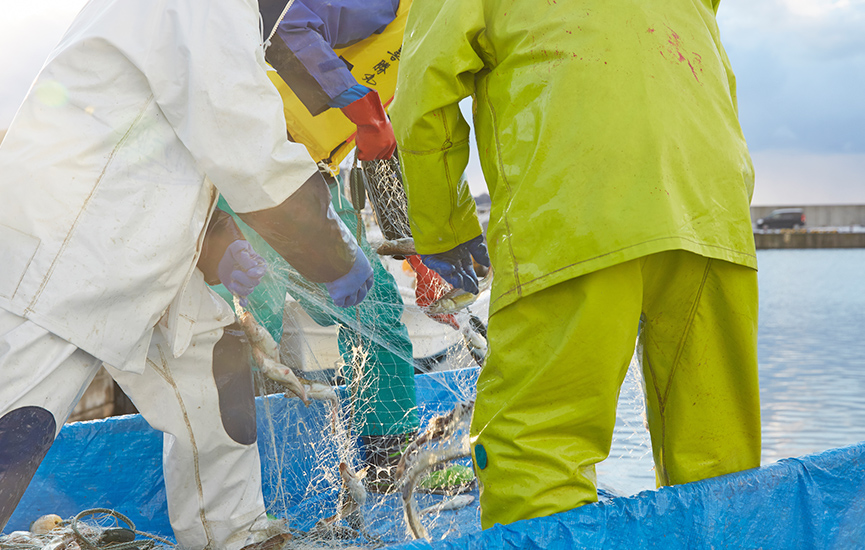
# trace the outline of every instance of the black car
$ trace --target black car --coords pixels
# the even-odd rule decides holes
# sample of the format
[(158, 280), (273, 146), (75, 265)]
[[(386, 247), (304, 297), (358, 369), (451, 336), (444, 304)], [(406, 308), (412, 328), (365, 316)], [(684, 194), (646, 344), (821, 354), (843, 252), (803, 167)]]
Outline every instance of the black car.
[(759, 229), (785, 229), (783, 228), (797, 229), (805, 226), (805, 216), (802, 208), (785, 208), (773, 210), (768, 216), (757, 220), (756, 225)]

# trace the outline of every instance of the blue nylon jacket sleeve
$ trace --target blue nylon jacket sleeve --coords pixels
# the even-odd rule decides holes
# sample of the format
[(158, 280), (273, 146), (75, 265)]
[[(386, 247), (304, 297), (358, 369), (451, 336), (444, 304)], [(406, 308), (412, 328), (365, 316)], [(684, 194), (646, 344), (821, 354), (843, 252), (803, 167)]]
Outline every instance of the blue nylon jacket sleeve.
[(321, 88), (322, 92), (331, 100), (358, 84), (350, 72), (345, 62), (334, 53), (334, 49), (348, 46), (383, 30), (395, 17), (400, 0), (343, 0), (330, 2), (321, 0), (295, 0), (279, 24), (276, 34), (285, 44)]
[(343, 108), (360, 99), (370, 92), (371, 90), (365, 86), (357, 84), (331, 100), (329, 102), (330, 107), (337, 108)]

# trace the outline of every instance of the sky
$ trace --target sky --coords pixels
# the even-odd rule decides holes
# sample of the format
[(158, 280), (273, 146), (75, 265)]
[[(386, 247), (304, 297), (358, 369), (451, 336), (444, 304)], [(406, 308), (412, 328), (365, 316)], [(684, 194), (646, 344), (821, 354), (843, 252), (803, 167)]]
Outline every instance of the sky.
[[(721, 0), (718, 16), (721, 36), (737, 77), (740, 118), (755, 166), (756, 181), (753, 205), (865, 204), (865, 0)], [(4, 4), (0, 33), (0, 130), (6, 128), (47, 56), (85, 0), (0, 0)], [(475, 195), (485, 190), (475, 151), (467, 173)]]

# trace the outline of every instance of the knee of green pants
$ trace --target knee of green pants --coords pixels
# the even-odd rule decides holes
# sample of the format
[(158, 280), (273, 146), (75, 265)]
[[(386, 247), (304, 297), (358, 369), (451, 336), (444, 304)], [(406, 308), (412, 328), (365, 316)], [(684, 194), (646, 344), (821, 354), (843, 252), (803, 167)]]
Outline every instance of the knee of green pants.
[[(479, 394), (472, 420), (471, 432), (473, 457), (477, 476), (481, 485), (480, 503), (482, 528), (486, 529), (497, 523), (506, 524), (523, 519), (546, 516), (597, 501), (595, 465), (607, 456), (609, 449), (606, 437), (576, 436), (564, 443), (561, 437), (550, 436), (553, 432), (561, 431), (558, 420), (524, 410), (524, 403), (517, 399), (512, 402), (507, 397), (485, 401)], [(492, 386), (486, 384), (484, 391), (499, 394)], [(479, 387), (484, 384), (482, 371)]]
[[(611, 285), (620, 290), (638, 270), (633, 269), (603, 277), (580, 277), (535, 293), (493, 314), (488, 327), (490, 354), (477, 382), (478, 394), (472, 420), (473, 453), (482, 490), (480, 502), (482, 527), (548, 515), (597, 501), (595, 464), (605, 459), (609, 453), (615, 420), (618, 391), (633, 352), (640, 305), (633, 292), (609, 291)], [(610, 311), (624, 312), (621, 320)]]
[(535, 446), (515, 443), (504, 438), (498, 438), (486, 435), (472, 438), (472, 456), (480, 486), (481, 527), (486, 529), (496, 524), (508, 524), (523, 519), (546, 516), (597, 501), (596, 476), (594, 463), (575, 469), (567, 461), (554, 459), (560, 450), (551, 445), (546, 447), (538, 440)]

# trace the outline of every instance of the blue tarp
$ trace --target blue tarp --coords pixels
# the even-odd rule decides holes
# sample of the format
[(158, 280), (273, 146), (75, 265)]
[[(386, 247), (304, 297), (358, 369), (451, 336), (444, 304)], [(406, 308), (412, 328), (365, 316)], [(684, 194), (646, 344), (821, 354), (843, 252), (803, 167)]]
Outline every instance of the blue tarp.
[[(7, 525), (6, 531), (26, 529), (33, 520), (51, 512), (67, 519), (89, 508), (110, 508), (125, 514), (139, 530), (171, 538), (162, 470), (162, 434), (152, 429), (139, 414), (75, 423), (64, 426)], [(340, 481), (338, 475), (327, 475), (326, 470), (337, 471), (336, 440), (331, 435), (330, 417), (324, 403), (314, 402), (307, 408), (298, 400), (275, 395), (257, 399), (258, 443), (262, 459), (264, 496), (270, 512), (289, 519), (292, 526), (302, 530), (310, 529), (319, 519), (335, 514)], [(472, 398), (478, 369), (466, 369), (418, 376), (416, 382), (422, 426), (432, 416), (449, 412), (458, 401)], [(367, 519), (374, 524), (370, 531), (378, 535), (388, 534), (387, 543), (408, 540), (399, 500), (395, 496), (381, 503), (375, 496), (370, 499), (378, 504)], [(441, 497), (424, 495), (420, 505), (429, 505)], [(340, 390), (344, 409), (347, 401), (345, 389)], [(468, 523), (478, 523), (476, 509)], [(480, 529), (475, 525), (462, 533)]]
[(865, 443), (802, 458), (786, 459), (761, 468), (695, 483), (646, 491), (632, 497), (621, 497), (547, 517), (521, 521), (505, 526), (497, 525), (490, 529), (456, 539), (432, 543), (416, 542), (393, 547), (400, 550), (419, 549), (569, 549), (573, 548), (614, 549), (653, 548), (674, 550), (745, 548), (762, 549), (865, 549)]
[[(431, 543), (421, 541), (405, 544), (405, 527), (397, 498), (371, 498), (376, 505), (367, 517), (374, 533), (400, 549), (472, 549), (641, 548), (686, 549), (742, 548), (784, 549), (865, 548), (865, 443), (802, 458), (788, 459), (754, 470), (690, 484), (643, 492), (635, 496), (614, 498), (546, 518), (536, 518), (480, 532), (476, 505), (453, 515), (455, 523), (431, 530), (434, 542), (450, 531), (449, 538)], [(65, 425), (6, 529), (26, 529), (32, 519), (49, 512), (68, 518), (87, 508), (111, 507), (129, 516), (140, 530), (170, 536), (161, 468), (161, 435), (151, 429), (138, 415)], [(257, 400), (261, 417), (273, 420), (259, 422), (259, 443), (262, 452), (266, 501), (271, 504), (278, 495), (293, 526), (304, 529), (333, 512), (338, 488), (315, 478), (324, 454), (322, 437), (329, 429), (323, 404), (305, 408), (294, 399), (271, 397)], [(424, 418), (447, 411), (473, 387), (477, 369), (420, 375), (416, 381)], [(441, 497), (421, 495), (422, 506)]]

